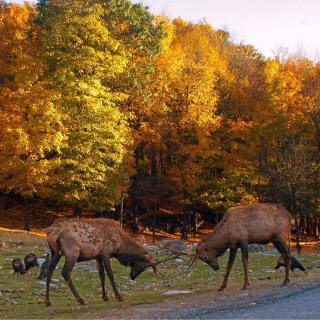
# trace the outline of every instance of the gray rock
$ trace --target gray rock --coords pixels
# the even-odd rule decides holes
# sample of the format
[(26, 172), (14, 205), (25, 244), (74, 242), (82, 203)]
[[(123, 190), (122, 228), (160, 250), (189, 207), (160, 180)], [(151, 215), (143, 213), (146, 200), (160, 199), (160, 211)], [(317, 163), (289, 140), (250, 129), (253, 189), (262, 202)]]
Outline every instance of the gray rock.
[(182, 251), (186, 249), (186, 243), (184, 241), (178, 240), (163, 240), (162, 243), (162, 247), (166, 249), (170, 249), (176, 251)]
[(264, 253), (268, 252), (268, 249), (266, 245), (261, 244), (257, 244), (253, 243), (255, 244), (249, 244), (248, 246), (249, 252), (260, 252)]

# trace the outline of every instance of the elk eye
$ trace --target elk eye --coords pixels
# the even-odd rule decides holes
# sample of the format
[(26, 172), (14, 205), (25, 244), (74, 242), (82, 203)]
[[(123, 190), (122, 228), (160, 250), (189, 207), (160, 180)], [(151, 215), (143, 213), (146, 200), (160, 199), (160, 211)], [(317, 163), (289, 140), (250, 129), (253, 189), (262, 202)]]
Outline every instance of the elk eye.
[(209, 260), (208, 255), (204, 255), (203, 258), (206, 262), (207, 261)]

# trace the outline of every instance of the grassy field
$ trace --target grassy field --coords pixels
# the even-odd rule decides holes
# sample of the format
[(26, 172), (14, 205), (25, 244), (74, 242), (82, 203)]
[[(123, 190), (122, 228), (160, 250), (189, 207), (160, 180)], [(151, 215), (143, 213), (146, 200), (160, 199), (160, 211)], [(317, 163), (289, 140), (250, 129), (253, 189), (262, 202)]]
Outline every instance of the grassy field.
[[(11, 260), (15, 257), (23, 258), (26, 254), (33, 252), (39, 257), (43, 255), (46, 250), (45, 238), (21, 233), (0, 232), (0, 316), (5, 319), (40, 318), (102, 318), (110, 308), (159, 301), (168, 298), (164, 293), (170, 290), (189, 290), (195, 292), (210, 290), (216, 290), (220, 284), (225, 270), (228, 255), (226, 254), (220, 258), (220, 271), (214, 271), (200, 261), (190, 271), (184, 262), (169, 262), (168, 267), (164, 265), (160, 267), (164, 276), (156, 277), (151, 270), (146, 270), (137, 280), (135, 284), (130, 284), (129, 277), (129, 268), (120, 265), (116, 260), (112, 261), (112, 265), (116, 281), (119, 289), (124, 298), (124, 302), (118, 302), (114, 297), (108, 279), (106, 279), (106, 283), (110, 301), (104, 303), (101, 298), (99, 275), (94, 269), (95, 261), (77, 264), (77, 270), (73, 271), (72, 276), (75, 286), (87, 305), (82, 306), (78, 305), (60, 273), (63, 263), (63, 257), (53, 276), (51, 295), (52, 307), (46, 308), (44, 304), (45, 289), (44, 284), (36, 279), (39, 272), (39, 268), (34, 269), (32, 275), (25, 275), (13, 276), (11, 269)], [(283, 272), (274, 272), (274, 267), (279, 254), (272, 254), (252, 253), (249, 258), (250, 280), (254, 287), (263, 287), (264, 283), (276, 282), (281, 283), (284, 276)], [(241, 254), (238, 254), (237, 259), (231, 274), (228, 287), (240, 289), (243, 281)], [(317, 253), (299, 256), (302, 263), (308, 267), (320, 267), (320, 257)], [(319, 270), (315, 269), (310, 272), (310, 277), (320, 278)], [(296, 276), (292, 276), (293, 281)]]

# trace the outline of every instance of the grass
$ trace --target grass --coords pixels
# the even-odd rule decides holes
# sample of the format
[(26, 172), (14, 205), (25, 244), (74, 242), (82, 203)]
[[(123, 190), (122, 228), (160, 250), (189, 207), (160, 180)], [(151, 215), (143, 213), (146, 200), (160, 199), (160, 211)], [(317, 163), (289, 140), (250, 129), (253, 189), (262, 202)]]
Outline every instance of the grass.
[[(158, 301), (165, 299), (164, 293), (169, 290), (186, 290), (197, 291), (216, 290), (221, 283), (226, 266), (228, 255), (226, 254), (219, 259), (221, 269), (215, 272), (199, 260), (195, 268), (189, 270), (185, 263), (171, 262), (167, 266), (163, 265), (160, 269), (164, 275), (156, 278), (151, 269), (145, 271), (137, 280), (135, 284), (130, 284), (129, 277), (129, 268), (120, 265), (116, 260), (112, 261), (114, 274), (119, 290), (124, 297), (124, 302), (118, 302), (114, 297), (108, 279), (106, 279), (107, 290), (110, 301), (104, 303), (101, 298), (99, 273), (86, 270), (74, 270), (72, 276), (76, 288), (87, 304), (83, 306), (78, 305), (60, 273), (64, 261), (63, 257), (53, 275), (53, 283), (56, 287), (50, 290), (52, 307), (46, 308), (44, 304), (45, 287), (36, 278), (39, 272), (39, 268), (33, 270), (33, 275), (25, 275), (13, 276), (11, 270), (11, 261), (13, 257), (23, 258), (27, 253), (34, 252), (39, 258), (46, 250), (45, 238), (21, 233), (0, 232), (0, 290), (2, 294), (0, 298), (0, 310), (1, 318), (6, 319), (70, 318), (100, 318), (104, 316), (108, 309), (118, 307)], [(252, 253), (249, 258), (250, 280), (255, 287), (263, 287), (264, 283), (276, 282), (281, 283), (285, 274), (281, 272), (271, 272), (275, 266), (278, 255), (270, 254)], [(241, 254), (238, 255), (230, 277), (228, 288), (241, 288), (243, 283), (243, 277), (241, 259)], [(311, 254), (298, 257), (305, 266), (320, 266), (320, 256), (315, 254)], [(94, 265), (94, 261), (77, 264), (81, 267), (87, 264)], [(317, 271), (314, 275), (318, 277)]]

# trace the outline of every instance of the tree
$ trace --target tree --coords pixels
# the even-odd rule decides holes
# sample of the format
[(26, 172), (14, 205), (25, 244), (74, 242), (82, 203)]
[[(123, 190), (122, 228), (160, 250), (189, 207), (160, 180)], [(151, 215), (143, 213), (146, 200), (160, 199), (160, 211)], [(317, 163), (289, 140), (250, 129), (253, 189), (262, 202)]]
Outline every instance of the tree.
[(64, 140), (60, 111), (56, 108), (59, 104), (59, 95), (57, 91), (51, 89), (50, 83), (40, 79), (44, 71), (44, 66), (38, 58), (38, 53), (37, 29), (33, 22), (35, 11), (33, 7), (27, 4), (21, 5), (13, 4), (5, 5), (1, 2), (0, 13), (0, 67), (0, 147), (1, 151), (0, 156), (1, 169), (0, 174), (0, 189), (5, 192), (18, 194), (25, 199), (25, 229), (29, 229), (29, 224), (27, 208), (27, 200), (37, 194), (47, 198), (53, 172), (59, 164), (59, 153)]
[(104, 24), (102, 5), (94, 1), (77, 0), (70, 2), (62, 0), (52, 0), (41, 3), (39, 23), (41, 27), (42, 52), (43, 58), (49, 67), (45, 77), (54, 83), (55, 89), (61, 93), (61, 111), (63, 115), (63, 124), (66, 131), (67, 139), (66, 145), (62, 148), (61, 164), (56, 172), (56, 181), (54, 189), (54, 197), (60, 201), (74, 206), (76, 212), (80, 214), (83, 207), (99, 210), (110, 209), (120, 198), (121, 179), (122, 169), (121, 165), (126, 155), (126, 149), (130, 141), (126, 118), (118, 109), (119, 102), (126, 97), (120, 92), (113, 91), (108, 85), (123, 71), (127, 61), (123, 44), (112, 37)]

